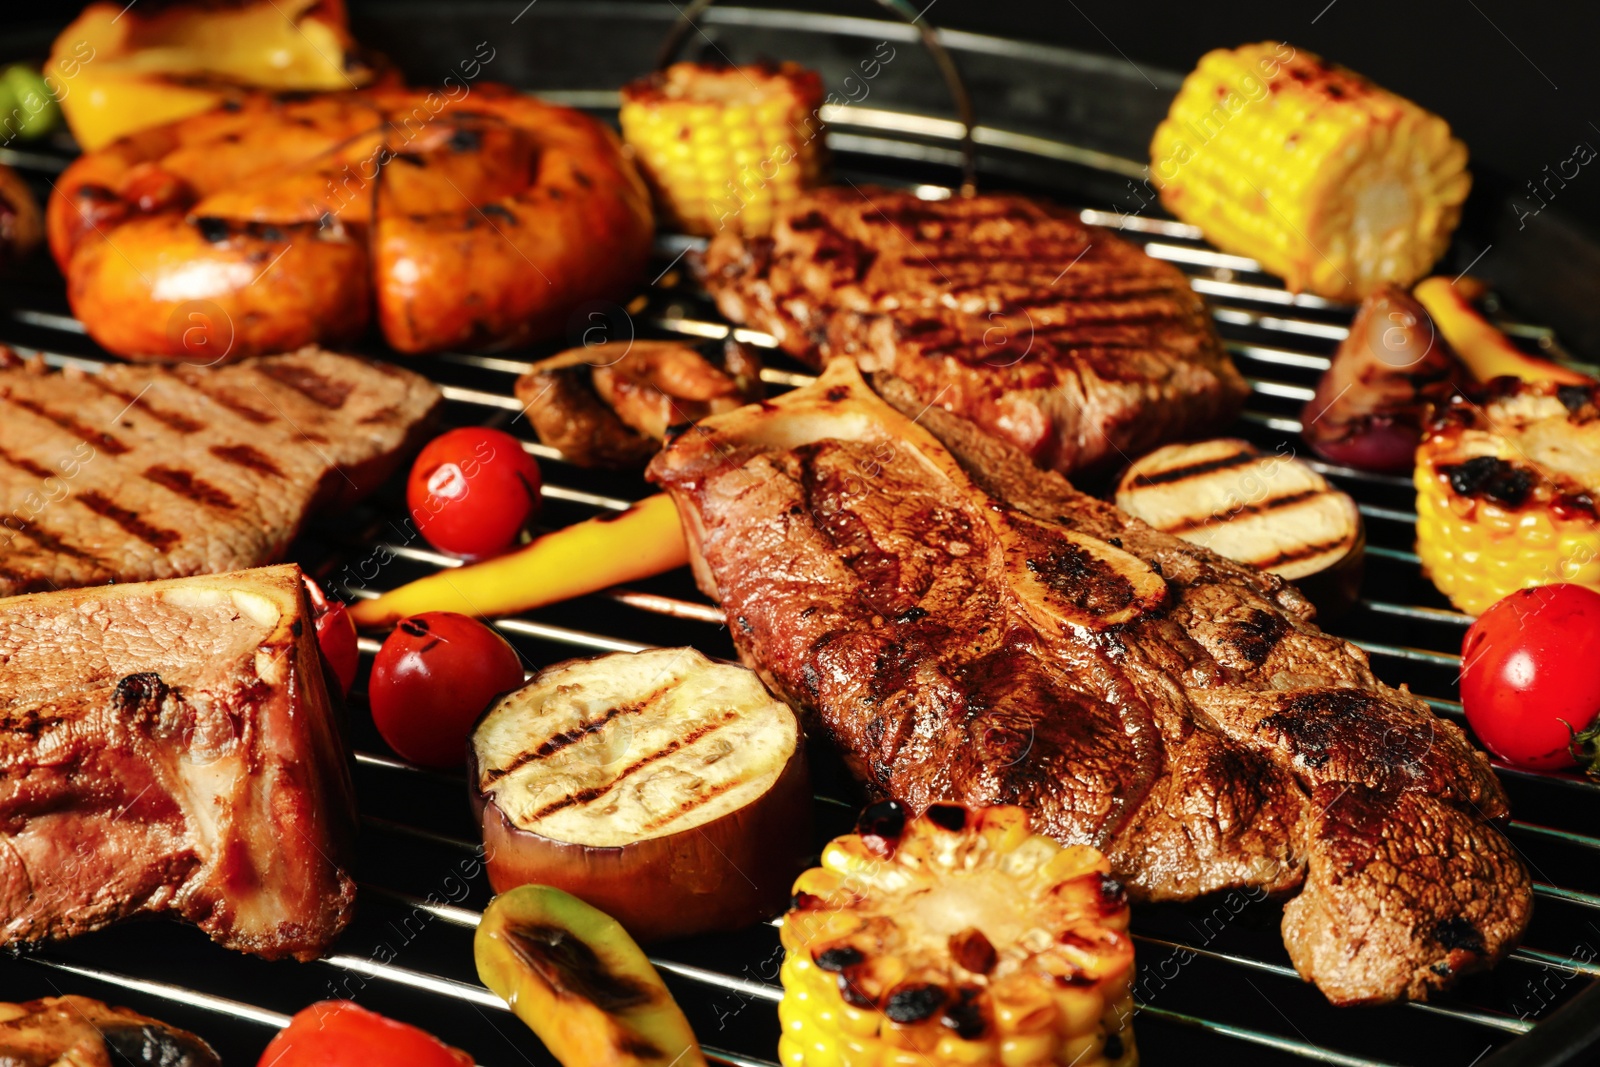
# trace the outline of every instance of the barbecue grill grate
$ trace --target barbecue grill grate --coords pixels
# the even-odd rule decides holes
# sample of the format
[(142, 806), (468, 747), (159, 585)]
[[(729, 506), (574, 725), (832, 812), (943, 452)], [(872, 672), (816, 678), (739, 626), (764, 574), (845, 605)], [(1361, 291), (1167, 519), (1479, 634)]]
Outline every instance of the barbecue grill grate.
[[(229, 953), (190, 929), (159, 922), (125, 926), (0, 962), (0, 994), (13, 1000), (71, 991), (127, 1004), (205, 1034), (231, 1063), (252, 1063), (276, 1026), (312, 1000), (344, 995), (429, 1028), (493, 1066), (550, 1062), (538, 1044), (472, 974), (470, 934), (488, 894), (461, 777), (421, 770), (384, 754), (358, 690), (350, 704), (363, 830), (358, 866), (363, 909), (334, 956), (313, 965), (270, 964)], [(1535, 873), (1538, 911), (1526, 944), (1493, 974), (1473, 977), (1442, 1001), (1355, 1012), (1335, 1010), (1296, 977), (1278, 940), (1278, 905), (1236, 893), (1196, 905), (1136, 908), (1134, 926), (1140, 962), (1138, 1035), (1147, 1062), (1321, 1063), (1347, 1065), (1471, 1063), (1525, 1032), (1600, 975), (1600, 819), (1600, 785), (1569, 776), (1500, 768), (1518, 816), (1506, 830)], [(1254, 391), (1241, 432), (1265, 448), (1302, 448), (1296, 414), (1348, 325), (1349, 312), (1313, 296), (1288, 294), (1251, 261), (1208, 249), (1193, 228), (1158, 218), (1084, 209), (1084, 221), (1111, 226), (1192, 276)], [(1461, 718), (1453, 682), (1467, 617), (1451, 609), (1420, 573), (1412, 548), (1413, 494), (1408, 479), (1312, 463), (1356, 498), (1369, 530), (1364, 600), (1332, 629), (1365, 649), (1386, 681), (1408, 684), (1446, 717)], [(720, 614), (680, 572), (498, 623), (532, 667), (567, 657), (690, 643), (712, 655), (734, 655)], [(653, 954), (716, 1063), (770, 1065), (776, 1047), (779, 949), (775, 929), (765, 928), (659, 947)], [(510, 387), (532, 356), (449, 354), (413, 364), (445, 387), (449, 425), (485, 424), (516, 432), (546, 468), (544, 525), (553, 528), (627, 505), (650, 491), (636, 476), (576, 470), (533, 441)], [(296, 546), (295, 558), (337, 591), (368, 597), (456, 561), (430, 551), (406, 524), (402, 493), (393, 484), (350, 514), (315, 526)], [(933, 116), (838, 106), (825, 115), (842, 174), (857, 181), (903, 178), (907, 162), (931, 182), (948, 173), (960, 127)], [(610, 335), (720, 340), (730, 331), (688, 280), (682, 261), (689, 241), (663, 240), (644, 300), (628, 309), (598, 308), (590, 321)], [(105, 359), (66, 311), (54, 272), (16, 283), (1, 314), (0, 337), (54, 365), (94, 369)], [(978, 139), (998, 149), (1120, 175), (1137, 164), (1076, 146), (989, 128)], [(818, 843), (849, 828), (860, 797), (840, 767), (818, 760)], [(43, 188), (65, 163), (62, 154), (0, 152)], [(768, 388), (779, 391), (810, 380), (800, 365), (769, 351)], [(1510, 333), (1559, 354), (1550, 330), (1507, 321)], [(615, 108), (615, 94), (582, 90), (568, 97), (581, 107)], [(770, 337), (739, 329), (739, 340), (770, 349)], [(925, 195), (947, 195), (948, 187), (930, 183)]]

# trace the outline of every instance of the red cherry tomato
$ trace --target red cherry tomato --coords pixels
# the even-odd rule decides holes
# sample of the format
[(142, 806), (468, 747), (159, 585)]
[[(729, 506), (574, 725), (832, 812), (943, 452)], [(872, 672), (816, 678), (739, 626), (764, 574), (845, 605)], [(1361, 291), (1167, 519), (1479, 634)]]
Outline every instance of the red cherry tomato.
[(1484, 745), (1507, 762), (1531, 769), (1567, 768), (1578, 762), (1572, 750), (1572, 732), (1582, 733), (1592, 726), (1600, 709), (1600, 593), (1574, 584), (1554, 584), (1517, 591), (1492, 605), (1469, 629), (1463, 643), (1461, 697), (1468, 721)]
[(539, 511), (542, 479), (536, 460), (525, 452), (516, 438), (501, 431), (479, 428), (460, 428), (437, 437), (422, 450), (414, 464), (407, 484), (407, 501), (414, 523), (428, 542), (440, 550), (472, 559), (492, 555), (509, 548)]
[(469, 1055), (446, 1045), (424, 1031), (361, 1008), (351, 1001), (324, 1001), (299, 1011), (267, 1047), (257, 1067), (365, 1067), (370, 1064), (403, 1064), (407, 1067), (472, 1067), (473, 1061)]
[(429, 612), (402, 620), (377, 652), (369, 684), (369, 698), (374, 721), (385, 741), (400, 755), (413, 762), (437, 768), (454, 768), (464, 763), (467, 740), (474, 723), (495, 696), (524, 684), (520, 656), (498, 633), (474, 619), (452, 612)]
[(306, 576), (304, 580), (312, 610), (314, 623), (321, 653), (339, 683), (342, 695), (348, 695), (356, 676), (359, 659), (356, 628), (343, 601), (329, 601), (319, 585)]

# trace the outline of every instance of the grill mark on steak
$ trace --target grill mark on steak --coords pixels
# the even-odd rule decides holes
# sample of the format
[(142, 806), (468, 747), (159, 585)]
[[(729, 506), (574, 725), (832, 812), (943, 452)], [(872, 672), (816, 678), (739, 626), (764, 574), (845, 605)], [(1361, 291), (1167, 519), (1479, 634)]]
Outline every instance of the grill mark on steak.
[(13, 516), (7, 516), (1, 525), (17, 534), (27, 537), (44, 550), (93, 564), (104, 569), (105, 565), (100, 558), (67, 542), (59, 536), (35, 523), (22, 523)]
[[(731, 617), (749, 621), (731, 630), (742, 659), (789, 700), (815, 715), (854, 772), (884, 794), (916, 810), (941, 801), (1022, 804), (1038, 830), (1067, 843), (1101, 844), (1116, 876), (1137, 900), (1182, 900), (1235, 888), (1293, 897), (1284, 909), (1284, 941), (1296, 968), (1338, 1004), (1426, 997), (1461, 972), (1502, 958), (1527, 928), (1532, 896), (1529, 874), (1493, 822), (1508, 814), (1502, 785), (1462, 732), (1409, 693), (1382, 686), (1358, 651), (1311, 626), (1309, 604), (1286, 582), (1149, 528), (1030, 464), (1026, 456), (934, 406), (894, 374), (876, 381), (892, 407), (873, 396), (847, 361), (836, 362), (819, 381), (766, 404), (711, 418), (667, 445), (648, 469), (686, 515), (695, 574)], [(1081, 544), (1110, 543), (1163, 576), (1166, 601), (1102, 631), (1062, 623), (1027, 578), (1026, 560), (1041, 554), (1017, 527)], [(952, 554), (947, 511), (971, 515), (973, 535)], [(911, 605), (928, 614), (897, 623)], [(880, 469), (863, 469), (878, 449)]]
[(17, 396), (8, 391), (0, 392), (0, 397), (76, 435), (84, 442), (94, 444), (112, 456), (122, 455), (130, 451), (129, 447), (109, 433), (88, 428), (72, 417), (49, 409), (29, 398)]
[(193, 392), (258, 426), (270, 425), (278, 421), (276, 416), (261, 411), (240, 400), (226, 390), (206, 387), (192, 374), (177, 378)]
[(771, 238), (744, 238), (728, 232), (714, 239), (704, 255), (700, 275), (725, 316), (774, 335), (783, 349), (814, 365), (847, 355), (868, 371), (890, 371), (917, 391), (923, 404), (938, 402), (1026, 451), (1038, 464), (1068, 473), (1103, 467), (1176, 438), (1204, 435), (1229, 421), (1249, 391), (1218, 339), (1203, 303), (1180, 272), (1111, 233), (1085, 226), (1074, 214), (1017, 196), (984, 196), (926, 203), (903, 191), (836, 188), (812, 191), (778, 213)]
[(739, 713), (730, 711), (717, 721), (705, 723), (681, 737), (675, 738), (656, 751), (635, 761), (624, 768), (606, 784), (589, 787), (553, 802), (534, 812), (528, 821), (539, 821), (554, 813), (576, 805), (586, 805), (609, 792), (634, 774), (657, 761), (693, 744), (737, 719)]
[(0, 460), (16, 468), (41, 479), (46, 479), (59, 476), (57, 472), (34, 461), (27, 457), (13, 453), (0, 446)]
[(152, 418), (180, 434), (191, 434), (206, 429), (206, 424), (178, 413), (159, 408), (150, 403), (143, 392), (136, 394), (115, 387), (108, 383), (98, 374), (91, 374), (83, 377), (89, 384), (103, 393), (121, 401), (125, 404), (124, 413), (137, 406)]
[(175, 531), (160, 528), (144, 521), (138, 514), (118, 504), (96, 490), (85, 490), (76, 494), (73, 498), (90, 510), (112, 521), (128, 533), (156, 549), (164, 551), (180, 540), (183, 536)]
[(336, 381), (305, 367), (273, 363), (262, 363), (257, 365), (257, 371), (272, 380), (293, 390), (319, 406), (332, 410), (339, 410), (344, 406), (353, 388), (349, 383)]
[(247, 443), (233, 445), (214, 445), (209, 449), (210, 453), (226, 461), (241, 467), (279, 478), (285, 477), (283, 471), (267, 456)]
[(190, 471), (162, 465), (154, 465), (145, 470), (144, 477), (154, 483), (197, 503), (231, 511), (237, 508), (236, 502), (223, 490), (203, 480)]
[[(31, 519), (49, 500), (48, 531), (30, 530), (7, 551), (16, 554), (0, 577), (0, 598), (38, 587), (38, 577), (62, 586), (136, 581), (257, 566), (278, 556), (312, 509), (344, 505), (377, 485), (420, 437), (441, 401), (438, 389), (415, 373), (309, 348), (279, 356), (253, 358), (214, 368), (111, 364), (94, 376), (27, 369), (0, 369), (0, 397), (20, 403), (15, 409), (0, 407), (0, 513)], [(81, 432), (111, 411), (140, 407), (127, 418), (138, 430), (109, 446), (100, 434), (74, 447), (59, 425)], [(280, 377), (335, 382), (348, 394), (337, 411), (269, 381), (276, 369)], [(233, 393), (259, 388), (283, 417), (270, 417), (232, 401)], [(42, 421), (27, 411), (31, 407), (55, 417)], [(93, 555), (73, 547), (92, 546)]]

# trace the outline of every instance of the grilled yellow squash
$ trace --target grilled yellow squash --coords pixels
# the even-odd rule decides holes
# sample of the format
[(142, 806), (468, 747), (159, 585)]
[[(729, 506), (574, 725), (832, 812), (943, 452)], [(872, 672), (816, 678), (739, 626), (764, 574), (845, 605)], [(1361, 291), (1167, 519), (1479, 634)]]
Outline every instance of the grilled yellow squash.
[(1356, 302), (1387, 281), (1406, 286), (1423, 276), (1445, 250), (1470, 186), (1466, 150), (1443, 119), (1341, 67), (1278, 41), (1210, 51), (1187, 78), (1152, 140), (1151, 174), (1163, 204), (1177, 217), (1199, 227), (1210, 241), (1225, 251), (1254, 258), (1296, 291), (1307, 290), (1331, 299)]
[(1029, 831), (1027, 812), (1010, 805), (975, 811), (938, 803), (913, 820), (892, 800), (867, 808), (855, 834), (836, 839), (823, 851), (822, 866), (804, 873), (795, 884), (794, 904), (780, 929), (783, 947), (780, 1060), (784, 1067), (940, 1067), (962, 1065), (1125, 1067), (1137, 1063), (1131, 1024), (1132, 949), (1125, 893), (1099, 852), (1086, 846), (1065, 847)]

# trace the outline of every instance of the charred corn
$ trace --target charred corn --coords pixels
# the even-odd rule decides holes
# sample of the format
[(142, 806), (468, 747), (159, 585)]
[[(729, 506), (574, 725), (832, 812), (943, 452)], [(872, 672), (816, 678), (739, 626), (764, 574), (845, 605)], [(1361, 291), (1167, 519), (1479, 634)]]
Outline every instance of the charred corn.
[(1131, 1024), (1132, 953), (1126, 896), (1100, 852), (1085, 846), (1064, 847), (1029, 831), (1026, 811), (1009, 805), (973, 811), (939, 803), (914, 820), (894, 801), (867, 808), (855, 834), (836, 839), (823, 851), (822, 865), (801, 875), (780, 935), (785, 951), (779, 1058), (784, 1067), (938, 1067), (961, 1065), (1124, 1067), (1137, 1063)]
[(1186, 79), (1152, 143), (1152, 179), (1165, 206), (1223, 250), (1253, 258), (1296, 291), (1305, 290), (1333, 299), (1357, 301), (1386, 281), (1407, 285), (1423, 275), (1444, 251), (1470, 186), (1466, 149), (1441, 118), (1347, 70), (1280, 42), (1263, 43), (1209, 52)]
[(679, 62), (650, 77), (637, 80), (624, 88), (620, 119), (624, 138), (653, 188), (659, 210), (672, 225), (686, 233), (709, 236), (727, 228), (750, 236), (770, 230), (775, 209), (820, 182), (826, 158), (818, 113), (824, 99), (819, 75), (794, 64), (721, 67)]
[(1557, 582), (1579, 583), (1600, 591), (1600, 521), (1595, 504), (1600, 495), (1600, 386), (1521, 383), (1507, 377), (1491, 383), (1481, 403), (1460, 397), (1434, 424), (1418, 449), (1415, 476), (1417, 492), (1417, 550), (1425, 572), (1458, 609), (1477, 615), (1503, 597), (1521, 588)]

